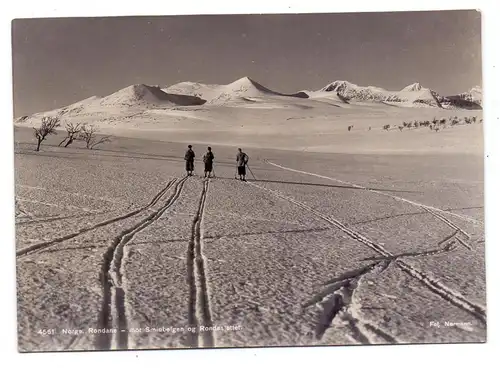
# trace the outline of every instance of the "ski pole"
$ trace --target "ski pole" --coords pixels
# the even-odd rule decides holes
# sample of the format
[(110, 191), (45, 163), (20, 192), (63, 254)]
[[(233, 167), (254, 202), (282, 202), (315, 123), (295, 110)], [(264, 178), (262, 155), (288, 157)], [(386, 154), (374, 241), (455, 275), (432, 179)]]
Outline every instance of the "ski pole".
[(248, 169), (252, 175), (252, 176), (254, 179), (255, 181), (256, 179), (253, 173), (247, 163), (246, 165)]

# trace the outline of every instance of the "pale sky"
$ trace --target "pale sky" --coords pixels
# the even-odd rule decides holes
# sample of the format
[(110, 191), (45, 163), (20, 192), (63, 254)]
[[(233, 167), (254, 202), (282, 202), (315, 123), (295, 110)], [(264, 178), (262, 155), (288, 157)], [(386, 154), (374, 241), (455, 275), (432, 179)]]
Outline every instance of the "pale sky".
[(416, 81), (444, 95), (456, 94), (481, 84), (481, 33), (480, 12), (461, 11), (285, 15), (244, 15), (31, 19), (13, 20), (13, 55), (14, 117), (62, 107), (94, 95), (104, 96), (130, 85), (140, 83), (165, 86), (185, 81), (226, 84), (246, 75), (270, 89), (285, 93), (318, 89), (335, 80), (346, 80), (361, 85), (371, 85), (397, 90)]

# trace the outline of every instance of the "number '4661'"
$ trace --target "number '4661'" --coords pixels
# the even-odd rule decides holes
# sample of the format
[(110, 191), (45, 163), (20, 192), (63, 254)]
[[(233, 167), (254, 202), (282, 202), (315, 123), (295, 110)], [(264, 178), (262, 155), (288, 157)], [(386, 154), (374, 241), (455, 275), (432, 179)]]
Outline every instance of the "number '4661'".
[(56, 333), (55, 329), (40, 329), (37, 333), (41, 335), (54, 335)]

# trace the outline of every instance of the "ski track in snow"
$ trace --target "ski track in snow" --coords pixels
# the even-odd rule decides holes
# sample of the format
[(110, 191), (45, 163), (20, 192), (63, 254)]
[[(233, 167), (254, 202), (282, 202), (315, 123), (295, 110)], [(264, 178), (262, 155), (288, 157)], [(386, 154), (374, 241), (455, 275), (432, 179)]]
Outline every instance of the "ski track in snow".
[[(376, 261), (377, 260), (395, 260), (404, 257), (424, 257), (438, 255), (451, 252), (458, 247), (456, 241), (459, 241), (459, 238), (457, 237), (458, 231), (455, 232), (448, 236), (447, 236), (441, 241), (437, 244), (440, 248), (417, 252), (407, 252), (389, 256), (390, 257), (381, 256), (383, 257), (371, 257), (362, 259), (366, 261), (372, 260)], [(440, 247), (440, 246), (444, 244), (444, 247)], [(459, 243), (463, 245), (460, 241)]]
[[(456, 225), (451, 221), (433, 210), (427, 207), (422, 207), (425, 211), (442, 221), (452, 228), (461, 233), (469, 239), (471, 239), (471, 238), (470, 234), (469, 234), (462, 229)], [(469, 249), (471, 249), (470, 246)]]
[(15, 185), (23, 188), (35, 190), (40, 190), (44, 192), (60, 193), (67, 194), (73, 196), (92, 199), (94, 200), (98, 200), (110, 203), (118, 204), (122, 203), (124, 203), (119, 201), (104, 197), (99, 197), (91, 196), (89, 195), (76, 192), (72, 192), (60, 190), (51, 189), (43, 187), (34, 186), (26, 185), (18, 184), (20, 185)]
[[(486, 309), (478, 304), (468, 300), (459, 293), (441, 283), (436, 279), (419, 270), (407, 263), (398, 259), (381, 245), (371, 240), (364, 235), (346, 226), (334, 218), (326, 216), (305, 204), (285, 195), (278, 191), (269, 189), (251, 182), (247, 184), (270, 193), (277, 197), (292, 203), (301, 208), (308, 211), (344, 232), (352, 238), (360, 242), (370, 248), (384, 257), (388, 260), (395, 259), (395, 265), (410, 276), (414, 278), (431, 291), (436, 294), (449, 303), (470, 314), (477, 318), (481, 323), (486, 324)], [(369, 338), (365, 335), (356, 335), (357, 339), (364, 343), (365, 341), (369, 342)], [(332, 306), (336, 307), (345, 304), (343, 299), (335, 298), (339, 301)], [(351, 328), (356, 331), (359, 330), (359, 326), (351, 324)], [(352, 296), (353, 293), (348, 293)]]
[(346, 326), (350, 328), (352, 332), (352, 338), (356, 343), (371, 344), (378, 343), (382, 340), (388, 343), (398, 343), (397, 339), (373, 323), (366, 321), (359, 312), (358, 304), (354, 302), (356, 290), (364, 276), (370, 274), (379, 274), (386, 270), (392, 262), (387, 260), (374, 263), (357, 270), (350, 271), (342, 275), (327, 282), (328, 287), (303, 305), (303, 309), (314, 304), (321, 305), (322, 310), (318, 324), (315, 332), (316, 339), (321, 339), (328, 328), (330, 328), (334, 320), (337, 318)]
[(206, 198), (208, 193), (210, 180), (203, 180), (203, 189), (200, 198), (197, 212), (193, 220), (190, 239), (188, 244), (187, 261), (187, 275), (189, 287), (189, 297), (188, 318), (189, 326), (197, 328), (196, 332), (191, 332), (189, 336), (189, 345), (193, 347), (215, 347), (215, 342), (212, 330), (202, 332), (198, 329), (202, 326), (207, 327), (213, 327), (206, 275), (206, 267), (207, 259), (203, 253), (203, 223)]
[[(438, 248), (420, 252), (409, 252), (398, 254), (392, 254), (381, 245), (338, 221), (283, 193), (254, 183), (250, 180), (246, 184), (270, 193), (277, 198), (287, 201), (321, 219), (329, 224), (328, 228), (336, 227), (353, 239), (376, 251), (381, 256), (363, 259), (370, 263), (359, 269), (347, 272), (325, 283), (327, 287), (303, 305), (304, 309), (313, 305), (321, 308), (320, 318), (315, 330), (316, 339), (320, 340), (335, 321), (351, 329), (351, 339), (356, 343), (368, 344), (384, 342), (389, 343), (399, 343), (398, 339), (375, 324), (366, 320), (356, 299), (357, 289), (367, 276), (381, 274), (392, 264), (447, 302), (472, 315), (486, 325), (486, 311), (484, 307), (467, 299), (458, 292), (441, 283), (426, 272), (419, 270), (403, 260), (404, 257), (417, 257), (437, 255), (454, 251), (460, 245), (472, 251), (472, 246), (458, 236), (462, 235), (468, 240), (472, 239), (468, 233), (443, 215), (447, 214), (477, 224), (483, 223), (469, 217), (416, 202), (390, 194), (326, 176), (293, 169), (265, 160), (266, 163), (285, 170), (328, 179), (389, 197), (418, 206), (452, 228), (454, 232), (437, 243)], [(130, 315), (127, 304), (127, 283), (124, 270), (128, 254), (129, 244), (135, 236), (159, 219), (179, 199), (188, 176), (180, 180), (174, 178), (154, 196), (148, 204), (125, 214), (101, 222), (55, 239), (31, 245), (17, 251), (16, 256), (21, 257), (36, 252), (42, 252), (47, 248), (109, 224), (132, 217), (144, 211), (149, 211), (148, 215), (134, 225), (122, 231), (114, 239), (104, 254), (100, 279), (103, 296), (99, 319), (100, 328), (117, 328), (117, 333), (97, 335), (94, 342), (95, 348), (100, 350), (117, 349), (129, 349), (128, 326)], [(210, 185), (210, 179), (204, 179), (197, 211), (192, 222), (190, 237), (187, 248), (187, 279), (189, 290), (188, 323), (197, 330), (188, 334), (188, 345), (192, 347), (216, 347), (213, 331), (200, 332), (200, 326), (213, 327), (209, 290), (206, 273), (207, 259), (203, 252), (204, 240), (203, 226), (205, 211), (205, 205)], [(57, 217), (24, 221), (19, 224), (28, 223), (48, 222), (60, 219), (81, 217), (97, 213), (84, 213), (79, 215)], [(80, 340), (75, 335), (65, 348), (75, 348)], [(160, 201), (173, 188), (172, 194), (164, 202)], [(162, 205), (157, 209), (150, 209), (158, 204)]]
[[(175, 203), (180, 196), (185, 182), (189, 177), (185, 177), (175, 184), (174, 191), (171, 195), (160, 208), (133, 226), (121, 232), (114, 240), (104, 255), (104, 259), (101, 274), (101, 281), (103, 293), (103, 299), (99, 322), (101, 328), (117, 328), (116, 333), (105, 334), (97, 336), (95, 344), (96, 348), (100, 350), (117, 349), (128, 349), (128, 316), (126, 305), (126, 284), (124, 272), (124, 260), (126, 257), (126, 246), (134, 237), (137, 234), (155, 222)], [(167, 191), (162, 191), (153, 199), (152, 203), (156, 204)], [(174, 180), (169, 183), (167, 190), (176, 181)]]
[(72, 239), (80, 235), (110, 224), (129, 218), (153, 207), (165, 193), (169, 190), (176, 180), (177, 179), (173, 179), (152, 199), (150, 203), (144, 206), (120, 216), (100, 222), (92, 226), (81, 229), (69, 234), (47, 241), (31, 245), (16, 251), (16, 256), (22, 256), (34, 252), (38, 252), (59, 243)]
[(36, 200), (23, 198), (21, 197), (16, 197), (16, 201), (21, 202), (37, 204), (46, 205), (44, 206), (52, 207), (68, 209), (80, 210), (86, 212), (97, 212), (100, 210), (91, 209), (84, 207), (75, 206), (69, 205), (59, 205), (51, 203)]
[[(390, 194), (377, 190), (372, 189), (353, 183), (318, 174), (299, 170), (277, 164), (268, 160), (264, 160), (264, 162), (276, 167), (289, 171), (300, 173), (341, 183), (382, 195), (420, 207), (424, 209), (435, 216), (436, 216), (436, 212), (451, 215), (460, 219), (465, 220), (478, 225), (483, 225), (482, 222), (467, 216), (440, 209), (435, 207), (423, 204), (404, 198)], [(465, 235), (470, 236), (464, 232), (464, 231), (460, 229)], [(455, 225), (451, 227), (457, 228)], [(449, 220), (446, 221), (450, 222)]]
[(64, 216), (53, 216), (43, 217), (16, 222), (17, 225), (38, 224), (42, 223), (46, 223), (67, 219), (74, 219), (81, 218), (89, 216), (93, 216), (110, 213), (114, 211), (112, 210), (102, 210), (104, 211), (94, 212), (86, 212), (79, 214)]

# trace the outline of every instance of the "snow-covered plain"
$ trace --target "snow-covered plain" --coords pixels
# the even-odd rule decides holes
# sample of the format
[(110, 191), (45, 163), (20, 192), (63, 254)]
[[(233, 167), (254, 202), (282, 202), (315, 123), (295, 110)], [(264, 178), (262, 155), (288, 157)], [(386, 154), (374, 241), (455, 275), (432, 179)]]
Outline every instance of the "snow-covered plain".
[[(92, 98), (65, 110), (62, 121), (96, 123), (102, 132), (114, 135), (112, 142), (90, 151), (78, 142), (67, 148), (58, 147), (62, 133), (47, 140), (37, 154), (30, 126), (36, 125), (42, 114), (18, 120), (15, 126), (16, 213), (19, 349), (23, 351), (255, 346), (329, 344), (480, 342), (486, 340), (486, 316), (483, 207), (482, 111), (415, 106), (393, 106), (381, 101), (346, 102), (327, 91), (285, 97), (244, 78), (226, 86), (182, 84), (167, 89), (135, 87), (104, 98)], [(196, 175), (202, 174), (201, 156), (208, 144), (215, 150), (215, 178), (207, 181), (198, 176), (185, 178), (183, 156), (187, 141), (193, 144), (197, 156)], [(398, 130), (402, 122), (456, 117), (477, 117), (477, 123), (448, 126), (436, 132), (424, 127)], [(235, 181), (234, 156), (239, 145), (250, 155), (249, 182)], [(91, 329), (115, 328), (113, 333), (93, 333)], [(404, 91), (411, 93), (421, 87), (414, 84)], [(208, 103), (202, 104), (187, 95), (196, 95)]]

